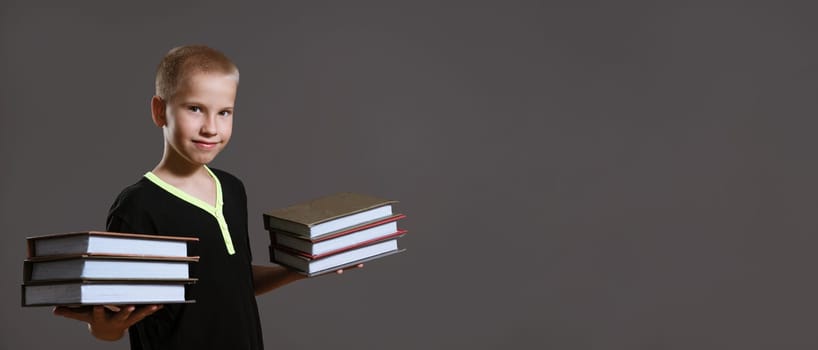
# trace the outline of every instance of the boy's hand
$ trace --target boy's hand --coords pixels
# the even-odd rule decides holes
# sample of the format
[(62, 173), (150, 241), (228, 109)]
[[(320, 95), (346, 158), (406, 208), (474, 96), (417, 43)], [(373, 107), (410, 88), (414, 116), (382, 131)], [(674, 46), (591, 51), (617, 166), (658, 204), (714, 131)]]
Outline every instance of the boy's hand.
[[(290, 283), (307, 278), (307, 276), (296, 270), (283, 265), (268, 266), (258, 265), (253, 265), (252, 268), (254, 288), (257, 296), (268, 292)], [(358, 265), (334, 271), (338, 274), (342, 274), (346, 270), (364, 267), (363, 263)], [(325, 274), (330, 276), (330, 273)]]
[(357, 268), (361, 268), (365, 265), (363, 264), (359, 264), (355, 266), (348, 267), (345, 269), (340, 269), (335, 272), (338, 274), (343, 274), (345, 270), (351, 270)]
[[(120, 339), (124, 335), (124, 331), (134, 324), (151, 314), (162, 308), (162, 305), (146, 305), (138, 308), (133, 305), (120, 307), (110, 306), (93, 306), (93, 308), (84, 307), (80, 308), (74, 308), (59, 306), (54, 309), (53, 314), (81, 321), (88, 323), (91, 334), (98, 339), (112, 341)], [(106, 308), (111, 311), (106, 311)]]

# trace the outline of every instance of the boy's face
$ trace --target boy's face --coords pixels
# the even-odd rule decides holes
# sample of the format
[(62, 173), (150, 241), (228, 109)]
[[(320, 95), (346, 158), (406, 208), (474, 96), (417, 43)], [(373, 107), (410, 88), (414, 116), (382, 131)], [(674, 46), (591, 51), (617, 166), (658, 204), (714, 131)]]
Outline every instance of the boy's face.
[(237, 81), (234, 76), (220, 73), (198, 73), (190, 76), (180, 83), (176, 92), (165, 104), (165, 123), (163, 128), (168, 151), (177, 153), (180, 157), (173, 157), (177, 159), (183, 159), (194, 165), (202, 165), (210, 163), (227, 144), (232, 134), (233, 108), (237, 90)]

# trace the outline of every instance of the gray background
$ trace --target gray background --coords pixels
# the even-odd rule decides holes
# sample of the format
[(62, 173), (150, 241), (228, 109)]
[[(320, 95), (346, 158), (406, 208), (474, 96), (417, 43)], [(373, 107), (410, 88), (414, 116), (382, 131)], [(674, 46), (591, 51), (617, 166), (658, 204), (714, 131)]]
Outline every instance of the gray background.
[(52, 316), (49, 308), (20, 308), (19, 290), (26, 235), (104, 228), (105, 213), (118, 192), (154, 166), (161, 156), (162, 138), (148, 117), (155, 65), (168, 48), (201, 42), (223, 50), (237, 62), (242, 71), (233, 141), (212, 166), (232, 171), (246, 182), (256, 263), (266, 263), (268, 239), (260, 223), (263, 211), (345, 189), (398, 199), (410, 233), (399, 242), (409, 252), (374, 262), (354, 273), (300, 282), (258, 298), (267, 349), (815, 349), (818, 345), (818, 284), (815, 280), (818, 200), (816, 146), (816, 8), (809, 2), (708, 1), (696, 4), (643, 1), (461, 2), (303, 1), (260, 5), (194, 2), (141, 2), (123, 5), (112, 2), (4, 1), (0, 7), (0, 216), (2, 222), (0, 349), (40, 349), (56, 346), (91, 349), (126, 349), (128, 344), (94, 341), (81, 323)]

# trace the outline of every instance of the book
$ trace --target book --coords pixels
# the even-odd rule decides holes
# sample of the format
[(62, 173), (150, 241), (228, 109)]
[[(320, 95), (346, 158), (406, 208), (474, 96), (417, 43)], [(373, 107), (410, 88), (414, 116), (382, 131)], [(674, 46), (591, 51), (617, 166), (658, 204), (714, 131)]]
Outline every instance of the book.
[(154, 281), (96, 280), (83, 280), (36, 282), (30, 281), (22, 285), (22, 306), (31, 306), (63, 305), (142, 304), (186, 303), (193, 301), (185, 298), (185, 285), (196, 281), (194, 279), (158, 282)]
[(362, 242), (354, 245), (334, 250), (320, 254), (311, 254), (296, 250), (292, 248), (279, 245), (272, 245), (270, 249), (280, 250), (280, 251), (305, 258), (311, 261), (327, 258), (368, 246), (387, 241), (394, 240), (403, 236), (406, 232), (406, 230), (400, 230), (398, 231), (386, 236), (371, 240)]
[(189, 262), (198, 262), (198, 257), (156, 257), (80, 254), (29, 258), (24, 263), (24, 281), (88, 279), (139, 279), (162, 280), (177, 280), (189, 278)]
[(397, 214), (384, 219), (370, 222), (324, 235), (318, 238), (310, 239), (304, 237), (281, 231), (271, 231), (271, 240), (275, 245), (286, 247), (312, 255), (319, 255), (326, 254), (349, 247), (355, 246), (364, 243), (374, 241), (387, 236), (407, 232), (397, 228), (397, 220), (406, 217), (402, 214)]
[(311, 259), (300, 254), (273, 246), (271, 246), (271, 256), (273, 261), (293, 268), (309, 276), (315, 276), (386, 256), (405, 251), (398, 249), (396, 238), (349, 250), (317, 259)]
[(198, 238), (190, 237), (164, 236), (127, 233), (120, 233), (96, 231), (86, 231), (39, 236), (27, 238), (28, 250), (28, 257), (33, 257), (54, 255), (95, 254), (178, 257), (186, 257), (188, 253), (188, 243), (198, 241)]
[(319, 259), (357, 248), (373, 244), (379, 242), (402, 237), (407, 231), (405, 230), (399, 230), (389, 234), (357, 243), (330, 250), (317, 253), (310, 253), (302, 251), (283, 245), (274, 245), (275, 248), (290, 252), (307, 258), (312, 260)]
[(392, 215), (392, 204), (397, 203), (397, 201), (383, 199), (363, 194), (346, 192), (318, 198), (304, 203), (270, 211), (264, 214), (265, 229), (283, 231), (310, 238), (314, 238), (352, 226), (387, 217)]

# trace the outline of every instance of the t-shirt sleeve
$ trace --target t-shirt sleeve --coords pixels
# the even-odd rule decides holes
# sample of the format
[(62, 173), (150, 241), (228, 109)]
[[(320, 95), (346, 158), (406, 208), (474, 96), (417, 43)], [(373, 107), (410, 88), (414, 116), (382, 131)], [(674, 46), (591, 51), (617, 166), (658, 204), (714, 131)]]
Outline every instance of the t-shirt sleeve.
[(157, 234), (156, 226), (153, 221), (140, 203), (138, 199), (130, 198), (126, 196), (120, 195), (114, 203), (109, 211), (106, 223), (106, 230), (110, 232), (136, 233), (145, 234)]
[(119, 215), (109, 214), (107, 219), (106, 226), (106, 231), (113, 232), (132, 232), (133, 230), (126, 220)]

